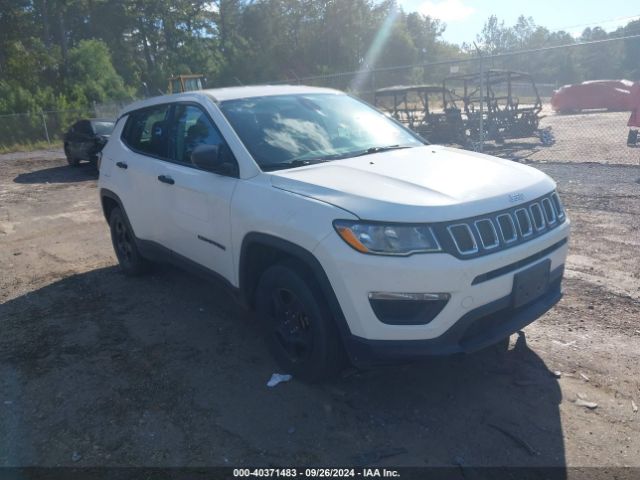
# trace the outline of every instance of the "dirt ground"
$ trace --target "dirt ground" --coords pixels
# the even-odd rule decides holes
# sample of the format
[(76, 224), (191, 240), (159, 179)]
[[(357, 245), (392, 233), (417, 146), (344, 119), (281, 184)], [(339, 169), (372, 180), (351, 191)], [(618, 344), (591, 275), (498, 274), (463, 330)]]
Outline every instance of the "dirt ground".
[(551, 127), (556, 143), (546, 148), (535, 138), (508, 140), (505, 145), (487, 145), (487, 152), (508, 158), (539, 162), (560, 160), (581, 163), (591, 161), (608, 164), (640, 165), (640, 148), (629, 148), (626, 144), (629, 129), (626, 125), (629, 118), (629, 112), (610, 112), (594, 111), (568, 115), (559, 115), (554, 113), (548, 104), (542, 111), (543, 117), (540, 123), (540, 128)]
[[(71, 170), (57, 151), (0, 156), (0, 466), (114, 466), (289, 465), (504, 466), (640, 466), (640, 300), (640, 170), (640, 149), (626, 165), (600, 164), (592, 157), (580, 162), (531, 162), (557, 179), (560, 193), (574, 225), (561, 304), (513, 338), (508, 353), (494, 350), (345, 375), (331, 384), (311, 386), (295, 381), (269, 389), (265, 384), (276, 368), (258, 335), (258, 326), (222, 287), (166, 266), (150, 275), (132, 280), (119, 273), (97, 197), (96, 174), (89, 166)], [(598, 406), (592, 410), (575, 402), (580, 397)]]

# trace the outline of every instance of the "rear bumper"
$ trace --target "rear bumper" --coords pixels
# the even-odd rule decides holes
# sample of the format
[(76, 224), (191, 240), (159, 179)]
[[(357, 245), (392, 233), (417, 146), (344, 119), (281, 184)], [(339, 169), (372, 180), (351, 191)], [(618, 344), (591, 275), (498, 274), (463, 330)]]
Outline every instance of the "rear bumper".
[(512, 295), (503, 297), (468, 312), (443, 334), (433, 339), (413, 340), (369, 340), (353, 335), (346, 339), (346, 345), (353, 363), (359, 366), (365, 366), (411, 360), (427, 356), (474, 352), (496, 343), (530, 324), (554, 306), (562, 297), (561, 285), (564, 266), (560, 266), (551, 272), (549, 288), (546, 293), (535, 301), (517, 309), (512, 308)]

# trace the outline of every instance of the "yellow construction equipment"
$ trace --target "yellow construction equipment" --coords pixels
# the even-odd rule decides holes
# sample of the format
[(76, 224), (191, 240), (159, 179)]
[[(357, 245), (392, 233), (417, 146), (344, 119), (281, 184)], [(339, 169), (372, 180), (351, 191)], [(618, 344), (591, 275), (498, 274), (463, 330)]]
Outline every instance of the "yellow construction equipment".
[(170, 78), (168, 84), (168, 91), (170, 94), (203, 89), (204, 79), (204, 75), (200, 74), (191, 74), (189, 75), (181, 75), (175, 76)]

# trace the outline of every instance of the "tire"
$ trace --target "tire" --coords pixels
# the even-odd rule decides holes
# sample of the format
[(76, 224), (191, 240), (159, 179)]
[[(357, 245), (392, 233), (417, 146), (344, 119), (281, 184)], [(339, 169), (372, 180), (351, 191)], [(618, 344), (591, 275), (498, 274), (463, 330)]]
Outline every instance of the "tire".
[(74, 167), (78, 167), (80, 163), (80, 160), (76, 158), (73, 158), (70, 153), (68, 147), (68, 146), (65, 142), (64, 147), (64, 152), (69, 166)]
[(284, 373), (291, 373), (294, 377), (310, 383), (319, 382), (336, 376), (345, 367), (346, 357), (335, 321), (313, 277), (291, 263), (280, 263), (270, 267), (261, 275), (256, 292), (256, 312), (262, 326), (269, 349)]
[(135, 242), (135, 238), (123, 213), (119, 207), (115, 207), (111, 212), (109, 222), (113, 247), (121, 269), (123, 273), (129, 276), (136, 276), (145, 273), (149, 267), (149, 262), (140, 253)]

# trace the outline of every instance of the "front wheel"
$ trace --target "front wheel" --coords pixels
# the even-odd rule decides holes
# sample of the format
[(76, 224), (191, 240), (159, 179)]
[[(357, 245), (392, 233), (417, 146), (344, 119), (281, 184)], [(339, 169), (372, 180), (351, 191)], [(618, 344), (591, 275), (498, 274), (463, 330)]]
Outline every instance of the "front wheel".
[(123, 213), (117, 206), (111, 212), (109, 221), (113, 246), (115, 252), (121, 269), (126, 275), (133, 276), (140, 275), (148, 270), (149, 263), (140, 253), (135, 242), (135, 238)]
[(256, 310), (263, 327), (268, 345), (273, 355), (283, 371), (306, 382), (318, 382), (337, 375), (344, 366), (346, 358), (334, 319), (313, 278), (301, 269), (285, 263), (271, 266), (263, 274), (259, 282), (256, 294)]

